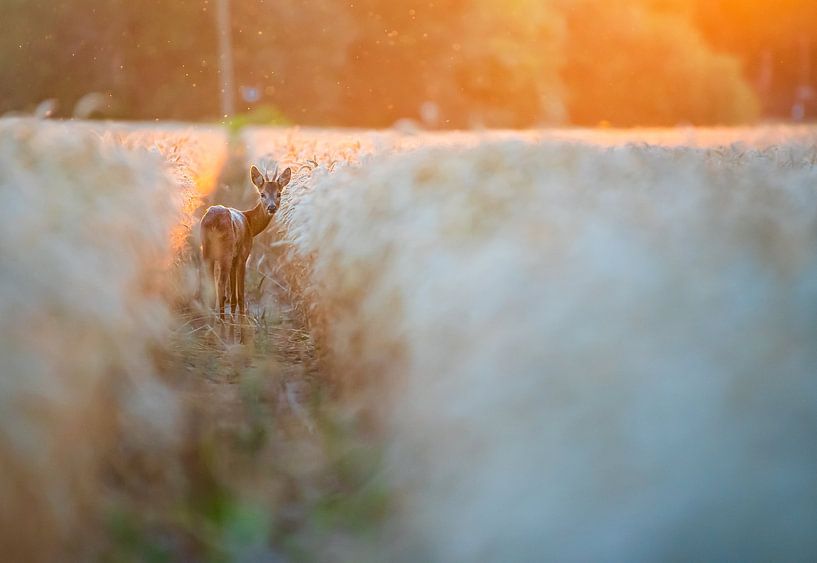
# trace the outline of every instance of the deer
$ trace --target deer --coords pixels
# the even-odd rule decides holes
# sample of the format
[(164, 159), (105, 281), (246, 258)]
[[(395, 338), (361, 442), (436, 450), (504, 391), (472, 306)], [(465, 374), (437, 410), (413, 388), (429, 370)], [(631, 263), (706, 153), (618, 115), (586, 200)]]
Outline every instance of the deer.
[(287, 168), (279, 175), (277, 165), (270, 178), (253, 165), (250, 171), (251, 180), (258, 192), (260, 200), (254, 208), (244, 211), (220, 205), (210, 206), (200, 221), (202, 263), (215, 288), (218, 316), (221, 320), (225, 320), (225, 305), (229, 295), (232, 316), (238, 310), (241, 317), (246, 315), (245, 281), (246, 267), (254, 238), (267, 228), (280, 205), (282, 191), (289, 184), (292, 174), (291, 169)]

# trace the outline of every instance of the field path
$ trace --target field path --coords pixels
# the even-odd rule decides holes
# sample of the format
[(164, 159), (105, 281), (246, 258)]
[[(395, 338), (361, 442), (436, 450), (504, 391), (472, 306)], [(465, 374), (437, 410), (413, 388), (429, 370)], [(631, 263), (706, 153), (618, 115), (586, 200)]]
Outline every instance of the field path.
[[(179, 349), (194, 352), (187, 360), (188, 369), (198, 375), (194, 393), (223, 425), (241, 425), (246, 417), (246, 390), (241, 386), (258, 385), (259, 399), (278, 416), (286, 415), (288, 419), (299, 420), (308, 430), (314, 426), (307, 413), (306, 404), (318, 379), (317, 365), (313, 342), (307, 329), (300, 322), (284, 282), (271, 271), (263, 271), (258, 267), (268, 261), (266, 244), (262, 246), (256, 239), (247, 270), (247, 294), (249, 318), (245, 324), (231, 319), (219, 327), (200, 310), (185, 311), (180, 336), (189, 340)], [(232, 143), (213, 191), (202, 199), (200, 208), (193, 213), (194, 221), (190, 243), (185, 260), (199, 269), (197, 222), (210, 205), (221, 204), (242, 209), (251, 208), (256, 197), (244, 176), (246, 171), (246, 153), (241, 143)], [(256, 379), (249, 383), (241, 379)], [(274, 232), (274, 223), (268, 230)], [(271, 237), (268, 232), (261, 237)]]
[[(327, 451), (326, 424), (317, 405), (323, 391), (312, 338), (300, 321), (285, 284), (264, 265), (270, 260), (268, 245), (255, 242), (247, 270), (246, 292), (249, 316), (244, 322), (234, 319), (219, 323), (212, 314), (212, 306), (204, 306), (193, 296), (191, 280), (198, 278), (200, 255), (196, 224), (210, 205), (221, 204), (243, 209), (251, 208), (256, 198), (245, 175), (250, 170), (241, 144), (232, 144), (212, 190), (202, 194), (199, 206), (190, 213), (191, 232), (179, 258), (179, 273), (186, 282), (186, 296), (175, 308), (176, 327), (162, 370), (173, 383), (190, 412), (183, 446), (186, 489), (173, 490), (173, 494), (185, 493), (180, 502), (182, 518), (148, 525), (173, 534), (180, 554), (195, 560), (209, 558), (287, 560), (292, 554), (274, 539), (270, 546), (268, 534), (300, 545), (300, 537), (309, 533), (318, 500), (331, 493), (338, 480), (332, 474), (331, 453)], [(236, 545), (237, 552), (225, 552), (233, 528), (247, 525), (255, 526), (260, 546)], [(274, 224), (264, 236), (274, 237)], [(150, 515), (151, 507), (146, 504), (143, 512)]]

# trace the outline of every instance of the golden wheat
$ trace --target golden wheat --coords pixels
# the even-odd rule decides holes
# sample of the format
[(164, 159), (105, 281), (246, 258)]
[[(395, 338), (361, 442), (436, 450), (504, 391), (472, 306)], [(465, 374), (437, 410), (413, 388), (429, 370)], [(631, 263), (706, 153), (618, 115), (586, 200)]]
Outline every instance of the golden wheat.
[[(420, 136), (419, 144), (443, 145), (414, 151), (390, 144), (375, 159), (358, 159), (358, 147), (325, 148), (324, 163), (344, 159), (356, 165), (331, 175), (326, 167), (292, 184), (280, 214), (281, 236), (292, 248), (284, 268), (295, 280), (335, 378), (375, 409), (386, 433), (389, 455), (388, 477), (404, 502), (393, 520), (392, 555), (423, 553), (427, 560), (455, 561), (719, 559), (806, 559), (817, 550), (814, 532), (817, 453), (811, 445), (817, 403), (813, 375), (817, 359), (817, 180), (812, 129), (794, 132), (696, 132), (699, 150), (677, 146), (675, 132), (657, 141), (666, 147), (630, 145), (628, 134), (575, 137), (568, 144), (549, 134), (500, 134), (495, 143), (473, 143), (473, 134)], [(280, 141), (281, 134), (268, 136), (267, 146), (295, 162), (304, 156)]]
[[(0, 254), (4, 259), (0, 280), (0, 490), (0, 544), (10, 560), (65, 559), (90, 548), (89, 537), (100, 530), (102, 510), (106, 507), (103, 477), (113, 471), (130, 471), (135, 459), (161, 473), (177, 445), (179, 409), (174, 393), (157, 378), (152, 352), (168, 335), (170, 318), (166, 299), (167, 269), (173, 258), (172, 234), (186, 221), (187, 184), (179, 178), (183, 171), (200, 171), (188, 182), (196, 184), (213, 173), (195, 164), (172, 167), (168, 154), (181, 161), (179, 143), (152, 132), (153, 141), (116, 138), (87, 126), (8, 120), (0, 123)], [(143, 147), (169, 142), (158, 156)]]

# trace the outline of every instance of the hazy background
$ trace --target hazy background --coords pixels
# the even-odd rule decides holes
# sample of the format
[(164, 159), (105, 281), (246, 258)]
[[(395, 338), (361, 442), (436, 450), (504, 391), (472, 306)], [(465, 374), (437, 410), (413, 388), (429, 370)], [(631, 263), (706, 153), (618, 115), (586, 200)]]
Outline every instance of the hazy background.
[(221, 118), (218, 15), (220, 5), (230, 4), (221, 29), (230, 31), (234, 76), (235, 111), (252, 121), (373, 127), (390, 125), (402, 118), (413, 118), (441, 128), (477, 126), (522, 127), (560, 124), (629, 126), (633, 125), (734, 124), (764, 119), (807, 120), (817, 115), (813, 89), (817, 75), (817, 3), (810, 0), (508, 0), (302, 0), (140, 0), (0, 0), (0, 112), (29, 111), (50, 97), (60, 102), (54, 115), (73, 116), (76, 102), (91, 91), (102, 94), (79, 114), (131, 119), (215, 120)]

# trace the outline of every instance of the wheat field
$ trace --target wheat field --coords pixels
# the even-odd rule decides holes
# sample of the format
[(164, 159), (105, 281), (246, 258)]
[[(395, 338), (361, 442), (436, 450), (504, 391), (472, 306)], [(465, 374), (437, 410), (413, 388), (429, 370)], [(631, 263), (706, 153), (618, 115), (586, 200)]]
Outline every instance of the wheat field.
[[(0, 126), (1, 365), (0, 378), (0, 545), (12, 559), (363, 561), (812, 560), (817, 553), (817, 450), (813, 445), (817, 412), (817, 129), (806, 127), (723, 129), (432, 132), (249, 128), (231, 136), (220, 128), (2, 120)], [(196, 222), (208, 204), (223, 203), (247, 208), (254, 204), (248, 166), (274, 164), (295, 171), (273, 225), (256, 239), (248, 270), (249, 320), (219, 324), (198, 296)]]

